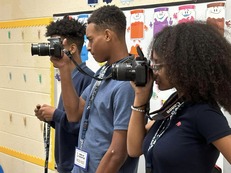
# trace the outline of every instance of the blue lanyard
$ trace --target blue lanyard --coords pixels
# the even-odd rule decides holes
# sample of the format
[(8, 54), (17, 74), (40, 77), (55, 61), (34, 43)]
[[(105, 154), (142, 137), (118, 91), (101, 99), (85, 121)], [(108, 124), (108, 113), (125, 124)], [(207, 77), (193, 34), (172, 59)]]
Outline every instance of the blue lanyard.
[[(90, 112), (91, 107), (98, 91), (100, 85), (102, 81), (103, 80), (99, 80), (97, 81), (96, 81), (92, 89), (89, 101), (88, 100), (88, 104), (86, 110), (86, 115), (85, 119), (83, 123), (83, 128), (81, 136), (81, 141), (80, 139), (81, 144), (80, 145), (80, 149), (81, 149), (85, 138), (86, 132), (88, 128)], [(101, 68), (103, 69), (101, 69), (98, 77), (101, 78), (103, 78), (109, 66), (107, 65), (106, 65)]]

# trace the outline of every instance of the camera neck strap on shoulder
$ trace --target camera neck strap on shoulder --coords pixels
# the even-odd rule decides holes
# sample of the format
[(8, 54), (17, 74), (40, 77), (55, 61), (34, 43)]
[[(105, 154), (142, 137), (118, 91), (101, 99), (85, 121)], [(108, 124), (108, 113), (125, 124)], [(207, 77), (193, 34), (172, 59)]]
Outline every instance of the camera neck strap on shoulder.
[(184, 98), (182, 96), (180, 97), (179, 98), (177, 92), (176, 92), (172, 94), (166, 101), (162, 107), (158, 110), (154, 111), (150, 113), (147, 113), (148, 118), (151, 120), (159, 120), (164, 119), (173, 115), (176, 115), (178, 110), (184, 105)]

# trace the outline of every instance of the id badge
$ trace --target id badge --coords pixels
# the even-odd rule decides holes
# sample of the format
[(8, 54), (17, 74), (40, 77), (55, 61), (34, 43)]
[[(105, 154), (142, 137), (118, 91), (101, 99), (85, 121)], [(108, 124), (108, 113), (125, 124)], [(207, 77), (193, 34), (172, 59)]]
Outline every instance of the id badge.
[(75, 155), (75, 162), (74, 160), (75, 165), (86, 171), (88, 170), (89, 155), (88, 153), (84, 151), (79, 149), (80, 148), (76, 148)]

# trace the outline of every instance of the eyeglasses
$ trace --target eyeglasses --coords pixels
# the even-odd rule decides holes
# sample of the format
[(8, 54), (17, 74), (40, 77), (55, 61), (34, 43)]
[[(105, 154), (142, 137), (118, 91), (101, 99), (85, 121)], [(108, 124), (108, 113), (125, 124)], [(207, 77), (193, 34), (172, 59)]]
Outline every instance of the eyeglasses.
[(162, 63), (158, 63), (160, 64), (153, 64), (151, 65), (151, 69), (155, 72), (157, 72), (165, 65)]

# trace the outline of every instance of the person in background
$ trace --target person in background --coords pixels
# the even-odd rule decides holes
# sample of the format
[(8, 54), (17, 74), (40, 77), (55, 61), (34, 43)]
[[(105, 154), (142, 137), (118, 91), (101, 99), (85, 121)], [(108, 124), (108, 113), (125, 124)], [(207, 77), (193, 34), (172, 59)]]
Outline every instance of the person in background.
[[(46, 104), (41, 105), (41, 104), (36, 105), (35, 111), (35, 115), (42, 121), (49, 123), (55, 130), (55, 159), (57, 166), (57, 171), (60, 173), (71, 173), (74, 165), (75, 146), (77, 145), (80, 122), (80, 118), (77, 122), (68, 122), (67, 118), (67, 114), (69, 110), (73, 106), (71, 102), (67, 105), (63, 104), (62, 93), (61, 93), (59, 101), (57, 108)], [(46, 36), (52, 38), (57, 37), (61, 37), (61, 41), (62, 40), (66, 39), (67, 44), (63, 47), (70, 52), (74, 61), (78, 64), (80, 68), (90, 75), (94, 76), (94, 72), (87, 67), (85, 62), (82, 62), (80, 55), (81, 51), (84, 41), (84, 37), (86, 29), (85, 24), (81, 23), (74, 19), (69, 16), (64, 16), (63, 19), (52, 22), (47, 27)], [(87, 75), (81, 73), (70, 58), (67, 61), (68, 71), (71, 75), (70, 76), (73, 87), (74, 92), (81, 94), (84, 90), (91, 82), (92, 78)], [(59, 59), (59, 58), (51, 56), (51, 59)], [(61, 78), (61, 83), (65, 79)], [(63, 87), (62, 90), (63, 93)]]
[[(197, 21), (170, 26), (165, 28), (154, 37), (150, 47), (150, 57), (153, 71), (150, 71), (147, 84), (143, 87), (138, 87), (131, 82), (135, 92), (135, 97), (132, 109), (131, 119), (129, 123), (127, 143), (128, 154), (133, 157), (137, 157), (144, 153), (146, 161), (146, 171), (152, 173), (211, 173), (221, 152), (230, 164), (231, 162), (231, 130), (226, 118), (221, 110), (223, 109), (231, 114), (231, 45), (219, 32), (217, 28), (208, 24)], [(176, 92), (171, 95), (162, 108), (152, 115), (148, 114), (155, 122), (147, 131), (145, 128), (147, 111), (146, 107), (148, 104), (154, 80), (160, 90), (165, 90), (175, 88)]]
[(113, 64), (126, 62), (130, 58), (125, 40), (126, 22), (126, 18), (123, 12), (117, 7), (113, 5), (105, 5), (95, 10), (88, 19), (86, 31), (86, 35), (89, 41), (87, 46), (88, 50), (93, 56), (96, 61), (101, 63), (106, 62), (96, 73), (95, 78), (104, 79), (102, 80), (93, 79), (91, 84), (86, 88), (81, 96), (77, 93), (75, 93), (73, 89), (69, 67), (67, 63), (68, 58), (65, 54), (62, 59), (56, 59), (52, 58), (52, 62), (59, 68), (62, 80), (61, 83), (63, 87), (63, 95), (64, 104), (69, 104), (69, 102), (75, 104), (75, 108), (73, 107), (72, 111), (67, 113), (67, 118), (69, 122), (78, 122), (82, 117), (80, 128), (78, 147), (76, 150), (74, 173), (119, 173), (125, 172), (128, 173), (133, 173), (137, 172), (138, 158), (132, 158), (127, 155), (127, 129), (131, 113), (131, 109), (128, 106), (132, 104), (134, 97), (134, 92), (129, 81), (122, 81), (114, 80), (110, 77)]

